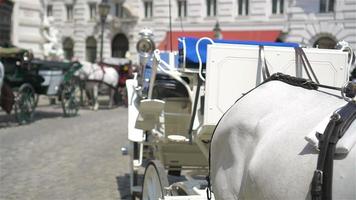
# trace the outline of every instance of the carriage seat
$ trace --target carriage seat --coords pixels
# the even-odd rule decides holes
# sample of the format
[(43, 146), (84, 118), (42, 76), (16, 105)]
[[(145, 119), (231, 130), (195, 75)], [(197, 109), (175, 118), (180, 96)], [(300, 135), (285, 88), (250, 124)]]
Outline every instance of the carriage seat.
[(164, 99), (165, 103), (164, 108), (164, 118), (165, 136), (169, 141), (178, 142), (187, 142), (188, 140), (188, 134), (191, 117), (191, 103), (189, 99), (190, 98), (180, 97), (172, 97), (170, 98), (166, 98)]
[(174, 79), (167, 75), (163, 74), (157, 74), (156, 76), (156, 80), (153, 88), (152, 97), (154, 99), (162, 99), (174, 97), (188, 97), (189, 96), (187, 91), (183, 84)]
[(164, 107), (165, 103), (164, 101), (156, 99), (145, 99), (147, 100), (142, 100), (140, 103), (139, 110), (139, 114), (136, 121), (135, 128), (145, 130), (152, 130), (160, 121), (160, 116)]
[[(141, 100), (139, 108), (139, 114), (136, 120), (135, 128), (144, 130), (148, 131), (156, 128), (157, 129), (161, 128), (161, 125), (164, 125), (164, 136), (168, 141), (177, 142), (188, 142), (188, 134), (191, 117), (191, 103), (189, 98), (181, 97), (170, 97), (163, 100), (155, 99), (149, 99)], [(163, 114), (163, 120), (162, 117), (162, 112)]]

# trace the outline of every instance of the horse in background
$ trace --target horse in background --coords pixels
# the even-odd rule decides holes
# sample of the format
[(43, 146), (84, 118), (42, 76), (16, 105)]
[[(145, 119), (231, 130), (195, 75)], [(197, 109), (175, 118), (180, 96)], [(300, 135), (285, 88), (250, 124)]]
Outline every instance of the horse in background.
[(98, 110), (99, 106), (98, 99), (99, 88), (101, 84), (106, 84), (109, 88), (109, 108), (112, 108), (114, 100), (114, 95), (117, 91), (117, 88), (119, 79), (119, 75), (116, 70), (110, 67), (101, 66), (95, 63), (91, 63), (86, 61), (80, 61), (81, 66), (83, 67), (78, 70), (76, 75), (81, 79), (79, 80), (85, 81), (85, 89), (86, 93), (90, 96), (92, 108), (94, 110)]

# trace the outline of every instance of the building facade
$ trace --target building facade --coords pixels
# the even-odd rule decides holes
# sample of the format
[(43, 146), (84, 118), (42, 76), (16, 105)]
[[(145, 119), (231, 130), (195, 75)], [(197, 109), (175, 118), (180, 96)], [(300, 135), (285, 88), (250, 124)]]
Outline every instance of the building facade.
[(0, 0), (0, 46), (5, 46), (10, 44), (11, 42), (11, 29), (12, 23), (11, 17), (12, 19), (13, 2), (9, 0)]
[(33, 52), (35, 57), (43, 57), (43, 48), (42, 50), (43, 39), (41, 29), (42, 25), (43, 3), (39, 0), (12, 0), (13, 4), (11, 32), (11, 44), (22, 48), (29, 49)]
[[(175, 44), (177, 39), (169, 34), (170, 26), (175, 37), (198, 33), (211, 32), (218, 21), (222, 30), (222, 37), (228, 39), (238, 39), (242, 32), (246, 35), (252, 35), (260, 32), (259, 37), (251, 39), (264, 40), (265, 31), (273, 31), (279, 33), (272, 41), (298, 42), (308, 46), (323, 48), (332, 48), (340, 40), (347, 40), (356, 50), (356, 0), (350, 0), (108, 0), (111, 10), (104, 27), (103, 53), (105, 57), (127, 57), (136, 60), (136, 43), (139, 38), (138, 32), (145, 27), (152, 29), (155, 35), (154, 39), (157, 47), (169, 50), (170, 48), (161, 44), (171, 38)], [(101, 0), (43, 0), (42, 5), (44, 15), (55, 18), (53, 24), (59, 31), (58, 36), (67, 59), (77, 58), (92, 61), (98, 60), (100, 52), (101, 38), (101, 27), (98, 6)]]

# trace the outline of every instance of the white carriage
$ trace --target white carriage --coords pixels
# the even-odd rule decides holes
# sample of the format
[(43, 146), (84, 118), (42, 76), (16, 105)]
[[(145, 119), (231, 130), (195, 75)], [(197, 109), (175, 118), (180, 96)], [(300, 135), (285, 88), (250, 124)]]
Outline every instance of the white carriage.
[[(181, 38), (179, 42), (180, 51), (175, 53), (161, 53), (157, 50), (152, 54), (152, 65), (150, 70), (146, 69), (142, 77), (126, 81), (128, 96), (128, 113), (129, 117), (128, 126), (128, 138), (130, 142), (131, 172), (131, 192), (133, 196), (141, 194), (143, 199), (207, 199), (206, 189), (208, 185), (206, 178), (208, 174), (209, 148), (211, 138), (218, 121), (233, 103), (246, 92), (263, 82), (265, 75), (280, 72), (299, 77), (314, 78), (313, 74), (307, 74), (307, 65), (305, 57), (295, 50), (300, 45), (293, 43), (269, 43), (213, 40), (207, 39)], [(329, 50), (306, 48), (304, 50), (307, 60), (313, 67), (315, 74), (321, 84), (341, 87), (347, 80), (349, 72), (348, 54), (339, 50)], [(144, 179), (140, 182), (138, 177), (142, 170), (145, 166)], [(160, 59), (164, 55), (165, 59)]]

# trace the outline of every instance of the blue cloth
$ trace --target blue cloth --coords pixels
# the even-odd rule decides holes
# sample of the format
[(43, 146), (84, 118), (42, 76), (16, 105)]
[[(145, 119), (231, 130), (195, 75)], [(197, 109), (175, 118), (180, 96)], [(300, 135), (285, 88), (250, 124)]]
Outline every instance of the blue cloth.
[[(170, 62), (170, 52), (160, 52), (160, 56), (161, 60), (165, 61), (166, 63), (171, 65), (173, 64), (174, 67), (177, 67), (178, 65), (178, 55), (176, 55), (174, 59), (174, 63), (175, 64), (171, 63)], [(152, 57), (150, 57), (147, 61), (146, 66), (152, 66)]]
[[(186, 63), (191, 64), (199, 64), (198, 58), (196, 52), (196, 45), (199, 39), (195, 38), (192, 38), (186, 37), (184, 38), (179, 38), (178, 48), (180, 56), (179, 61), (181, 64), (183, 61), (183, 41), (185, 42), (186, 46)], [(292, 48), (299, 47), (299, 44), (295, 43), (291, 43), (269, 42), (264, 42), (250, 41), (228, 40), (212, 40), (216, 43), (236, 44), (245, 45), (269, 46), (284, 47), (288, 47)], [(199, 50), (201, 59), (203, 64), (205, 64), (206, 63), (207, 45), (212, 43), (208, 40), (202, 40), (199, 45)]]

